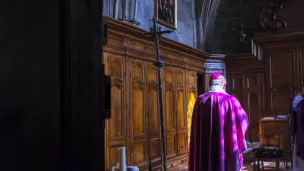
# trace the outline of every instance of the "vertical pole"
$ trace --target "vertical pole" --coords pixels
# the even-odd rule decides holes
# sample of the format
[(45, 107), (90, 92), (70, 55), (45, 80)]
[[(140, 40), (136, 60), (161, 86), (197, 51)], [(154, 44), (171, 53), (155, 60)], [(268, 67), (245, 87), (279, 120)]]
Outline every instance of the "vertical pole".
[(154, 16), (153, 21), (153, 28), (156, 46), (156, 56), (157, 58), (155, 62), (154, 63), (154, 67), (155, 65), (158, 69), (158, 86), (159, 98), (160, 112), (160, 116), (161, 126), (160, 124), (161, 132), (161, 136), (162, 158), (162, 163), (163, 171), (165, 171), (167, 170), (166, 163), (166, 139), (165, 130), (164, 115), (163, 96), (163, 89), (162, 82), (161, 71), (164, 66), (164, 61), (161, 60), (160, 57), (159, 43), (159, 39), (156, 26), (156, 20)]

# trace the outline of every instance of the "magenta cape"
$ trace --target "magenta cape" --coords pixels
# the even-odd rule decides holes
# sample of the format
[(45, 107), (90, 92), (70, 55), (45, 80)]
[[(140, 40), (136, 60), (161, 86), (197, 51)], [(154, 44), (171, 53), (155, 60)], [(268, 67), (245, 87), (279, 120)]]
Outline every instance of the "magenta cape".
[(242, 168), (243, 160), (242, 152), (246, 149), (245, 133), (248, 127), (248, 120), (247, 115), (236, 98), (225, 93), (210, 92), (199, 96), (194, 107), (192, 119), (190, 143), (189, 161), (189, 165), (188, 167), (189, 171), (238, 171)]

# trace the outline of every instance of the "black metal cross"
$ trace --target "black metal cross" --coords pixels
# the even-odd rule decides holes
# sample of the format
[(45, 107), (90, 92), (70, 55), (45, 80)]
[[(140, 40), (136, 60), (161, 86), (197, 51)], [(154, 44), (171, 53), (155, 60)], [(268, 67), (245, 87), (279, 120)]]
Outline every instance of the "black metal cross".
[[(165, 171), (167, 170), (166, 163), (167, 165), (166, 156), (166, 137), (165, 128), (164, 113), (163, 92), (162, 80), (161, 75), (161, 71), (165, 64), (165, 62), (161, 60), (160, 55), (159, 40), (159, 36), (161, 36), (163, 34), (167, 34), (172, 32), (174, 31), (170, 30), (161, 31), (161, 28), (156, 26), (156, 19), (154, 15), (153, 20), (153, 26), (150, 32), (146, 33), (143, 33), (143, 35), (148, 35), (152, 36), (155, 40), (156, 52), (156, 60), (154, 63), (154, 67), (155, 65), (158, 69), (158, 88), (159, 98), (160, 110), (160, 114), (161, 126), (160, 124), (161, 130), (161, 135), (162, 159), (162, 163), (163, 171)], [(149, 170), (152, 170), (151, 163), (151, 158), (149, 153)]]

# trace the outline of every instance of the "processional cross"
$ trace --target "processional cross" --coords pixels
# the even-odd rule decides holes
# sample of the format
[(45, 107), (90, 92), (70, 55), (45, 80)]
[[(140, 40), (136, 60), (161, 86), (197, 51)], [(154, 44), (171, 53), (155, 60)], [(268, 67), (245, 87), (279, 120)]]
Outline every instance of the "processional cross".
[[(165, 64), (164, 61), (162, 61), (160, 57), (159, 40), (159, 36), (161, 36), (163, 34), (167, 34), (173, 32), (172, 30), (168, 30), (162, 31), (161, 28), (156, 26), (156, 19), (154, 15), (153, 20), (153, 26), (150, 32), (146, 33), (143, 33), (143, 35), (148, 35), (152, 36), (155, 40), (156, 52), (156, 60), (153, 65), (157, 67), (158, 71), (158, 90), (159, 96), (160, 112), (160, 116), (161, 126), (160, 124), (161, 130), (161, 143), (162, 151), (161, 155), (162, 159), (162, 165), (163, 171), (165, 171), (167, 170), (166, 163), (167, 165), (166, 156), (166, 137), (165, 132), (164, 113), (163, 94), (162, 95), (163, 89), (162, 82), (161, 71)], [(149, 170), (152, 170), (151, 165), (151, 158), (149, 153)]]

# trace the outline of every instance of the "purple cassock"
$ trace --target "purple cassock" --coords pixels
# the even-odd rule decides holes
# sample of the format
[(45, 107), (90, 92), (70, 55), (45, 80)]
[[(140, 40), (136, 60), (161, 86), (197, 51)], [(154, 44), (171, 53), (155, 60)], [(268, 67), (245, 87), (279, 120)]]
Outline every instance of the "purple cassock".
[(248, 127), (248, 120), (247, 115), (236, 98), (223, 92), (209, 92), (199, 96), (194, 107), (191, 130), (189, 160), (188, 171), (240, 171), (243, 164), (243, 158), (242, 153), (246, 148), (245, 134)]

